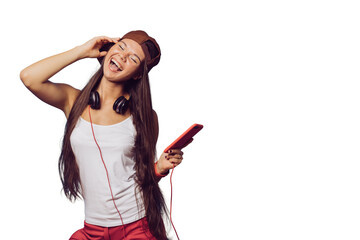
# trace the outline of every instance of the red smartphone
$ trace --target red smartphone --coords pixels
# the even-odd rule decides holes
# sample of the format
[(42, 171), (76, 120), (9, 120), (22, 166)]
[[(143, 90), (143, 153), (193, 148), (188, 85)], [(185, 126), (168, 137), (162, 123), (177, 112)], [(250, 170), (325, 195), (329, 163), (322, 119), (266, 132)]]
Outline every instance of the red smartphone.
[(164, 152), (168, 152), (168, 150), (173, 149), (181, 149), (186, 146), (186, 144), (190, 141), (192, 137), (200, 131), (203, 127), (203, 125), (199, 124), (194, 124), (189, 128), (172, 143), (164, 150)]

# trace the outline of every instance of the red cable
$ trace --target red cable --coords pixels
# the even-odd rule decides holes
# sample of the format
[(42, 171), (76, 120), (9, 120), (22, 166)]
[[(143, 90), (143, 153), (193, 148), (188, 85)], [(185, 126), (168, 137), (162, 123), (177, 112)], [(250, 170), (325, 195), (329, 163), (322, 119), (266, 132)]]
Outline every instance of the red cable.
[(88, 108), (89, 110), (89, 115), (91, 126), (92, 132), (94, 139), (95, 142), (99, 150), (102, 161), (103, 164), (106, 171), (107, 178), (111, 194), (114, 205), (119, 215), (121, 220), (124, 233), (124, 239), (126, 239), (126, 233), (122, 217), (116, 205), (113, 195), (112, 189), (110, 183), (108, 172), (106, 165), (103, 159), (102, 152), (99, 145), (98, 144), (94, 133), (92, 121), (90, 111), (90, 104)]
[(172, 180), (172, 176), (174, 171), (175, 165), (176, 164), (173, 164), (173, 168), (171, 172), (170, 179), (171, 192), (170, 205), (170, 220), (174, 230), (176, 234), (178, 240), (180, 240), (177, 232), (173, 223), (172, 218), (172, 197), (173, 193)]

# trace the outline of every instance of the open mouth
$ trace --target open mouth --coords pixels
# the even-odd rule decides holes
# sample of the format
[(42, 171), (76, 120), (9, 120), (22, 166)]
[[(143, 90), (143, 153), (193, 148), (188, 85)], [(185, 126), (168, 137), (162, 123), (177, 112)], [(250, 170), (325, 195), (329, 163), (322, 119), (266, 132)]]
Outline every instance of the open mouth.
[(110, 66), (109, 66), (111, 71), (112, 71), (116, 72), (121, 71), (123, 70), (120, 64), (112, 58), (110, 61)]

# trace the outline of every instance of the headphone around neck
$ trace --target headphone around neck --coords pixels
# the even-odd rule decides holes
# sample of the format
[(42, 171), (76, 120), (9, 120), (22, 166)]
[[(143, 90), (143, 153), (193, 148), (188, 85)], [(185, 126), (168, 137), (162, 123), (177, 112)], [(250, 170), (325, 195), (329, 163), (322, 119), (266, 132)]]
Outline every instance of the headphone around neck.
[[(127, 100), (124, 96), (119, 96), (121, 97), (117, 98), (115, 102), (114, 101), (113, 110), (117, 113), (123, 115), (124, 115), (128, 108), (130, 101), (131, 100)], [(99, 109), (100, 109), (100, 96), (98, 92), (96, 91), (92, 91), (90, 94), (89, 100), (89, 104), (91, 108), (96, 110)]]

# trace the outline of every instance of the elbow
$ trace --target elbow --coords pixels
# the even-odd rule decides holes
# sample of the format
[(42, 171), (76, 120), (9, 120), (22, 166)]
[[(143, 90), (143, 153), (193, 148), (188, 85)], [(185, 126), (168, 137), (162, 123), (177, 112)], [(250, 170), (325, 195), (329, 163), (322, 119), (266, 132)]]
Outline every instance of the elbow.
[(23, 69), (20, 73), (20, 78), (24, 85), (28, 88), (30, 87), (31, 83), (31, 82), (28, 71), (26, 70), (28, 69)]

